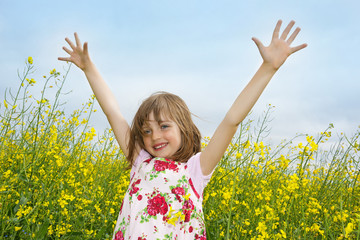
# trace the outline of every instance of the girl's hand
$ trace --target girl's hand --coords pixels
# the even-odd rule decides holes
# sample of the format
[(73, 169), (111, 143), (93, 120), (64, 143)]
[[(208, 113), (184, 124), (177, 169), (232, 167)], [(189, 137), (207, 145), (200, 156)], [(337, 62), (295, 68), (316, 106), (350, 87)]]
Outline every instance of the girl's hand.
[(65, 47), (63, 47), (63, 50), (68, 53), (71, 57), (59, 57), (58, 60), (71, 62), (84, 71), (85, 71), (86, 68), (91, 62), (88, 51), (88, 45), (86, 41), (83, 46), (82, 48), (81, 43), (77, 33), (74, 33), (76, 43), (76, 47), (68, 38), (65, 38), (66, 42), (71, 46), (72, 51)]
[(291, 43), (293, 42), (297, 35), (300, 31), (300, 27), (297, 27), (290, 37), (287, 39), (289, 33), (292, 27), (294, 26), (295, 22), (291, 21), (285, 29), (279, 39), (279, 33), (282, 22), (280, 19), (277, 23), (273, 33), (272, 39), (270, 45), (266, 47), (256, 38), (253, 37), (252, 39), (257, 46), (265, 64), (267, 64), (276, 70), (280, 68), (280, 67), (286, 60), (291, 54), (304, 48), (308, 45), (306, 44), (302, 44), (298, 46), (294, 47), (290, 47)]

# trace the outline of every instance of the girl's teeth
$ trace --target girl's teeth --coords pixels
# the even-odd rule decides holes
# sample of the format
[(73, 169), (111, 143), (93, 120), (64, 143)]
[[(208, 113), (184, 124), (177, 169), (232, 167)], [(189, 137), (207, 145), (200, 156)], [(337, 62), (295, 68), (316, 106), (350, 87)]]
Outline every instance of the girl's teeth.
[(163, 145), (157, 146), (154, 148), (157, 149), (161, 148), (165, 146), (165, 144), (161, 144)]

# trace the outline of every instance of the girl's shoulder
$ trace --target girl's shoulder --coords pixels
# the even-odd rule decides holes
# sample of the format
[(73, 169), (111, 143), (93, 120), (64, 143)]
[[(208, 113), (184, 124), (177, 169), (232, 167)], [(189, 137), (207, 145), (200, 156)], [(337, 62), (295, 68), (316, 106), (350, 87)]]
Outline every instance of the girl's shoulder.
[(142, 161), (143, 160), (145, 160), (152, 157), (146, 150), (142, 149), (141, 149), (138, 156), (137, 157), (135, 161), (135, 162), (137, 161), (138, 163)]
[(146, 160), (152, 157), (146, 150), (142, 149), (141, 149), (138, 155), (133, 164), (131, 169), (130, 176), (132, 176), (135, 171), (137, 166), (142, 162), (145, 160)]
[(211, 174), (207, 175), (203, 175), (201, 168), (200, 161), (201, 152), (198, 152), (198, 153), (194, 155), (188, 160), (186, 164), (187, 164), (187, 168), (188, 168), (191, 175), (199, 177), (208, 180), (206, 179), (210, 179), (213, 172)]

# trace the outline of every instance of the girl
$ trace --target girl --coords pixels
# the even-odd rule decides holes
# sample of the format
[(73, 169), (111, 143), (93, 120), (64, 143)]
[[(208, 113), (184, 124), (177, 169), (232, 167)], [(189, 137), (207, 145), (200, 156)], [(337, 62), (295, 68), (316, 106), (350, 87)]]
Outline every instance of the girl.
[(306, 47), (306, 44), (290, 47), (301, 28), (296, 28), (292, 34), (288, 36), (295, 22), (291, 21), (280, 36), (279, 32), (282, 23), (280, 19), (276, 25), (270, 45), (266, 48), (257, 38), (252, 38), (260, 52), (263, 62), (254, 76), (237, 98), (216, 130), (206, 148), (201, 152), (201, 137), (199, 131), (192, 121), (190, 112), (183, 100), (177, 96), (169, 93), (162, 92), (154, 94), (144, 101), (137, 112), (130, 128), (120, 111), (114, 96), (91, 60), (89, 56), (87, 43), (81, 44), (77, 34), (75, 32), (75, 45), (66, 37), (66, 41), (72, 49), (62, 48), (71, 56), (67, 57), (60, 57), (59, 60), (71, 62), (83, 70), (96, 97), (109, 122), (117, 140), (131, 168), (131, 179), (129, 187), (124, 197), (115, 229), (113, 239), (206, 239), (206, 234), (202, 208), (202, 193), (211, 176), (214, 169), (226, 150), (240, 123), (247, 115), (275, 73), (291, 54)]

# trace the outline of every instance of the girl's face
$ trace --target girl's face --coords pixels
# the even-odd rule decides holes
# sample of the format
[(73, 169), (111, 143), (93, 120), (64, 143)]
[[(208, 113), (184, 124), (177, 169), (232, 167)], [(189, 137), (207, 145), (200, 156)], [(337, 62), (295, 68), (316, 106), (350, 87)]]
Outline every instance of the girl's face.
[(155, 120), (153, 113), (150, 113), (148, 121), (144, 125), (142, 130), (144, 131), (143, 140), (145, 146), (145, 150), (147, 150), (152, 156), (156, 157), (169, 158), (177, 152), (181, 145), (181, 133), (179, 128), (177, 124), (163, 115), (161, 117), (161, 121), (159, 122)]

